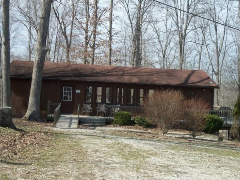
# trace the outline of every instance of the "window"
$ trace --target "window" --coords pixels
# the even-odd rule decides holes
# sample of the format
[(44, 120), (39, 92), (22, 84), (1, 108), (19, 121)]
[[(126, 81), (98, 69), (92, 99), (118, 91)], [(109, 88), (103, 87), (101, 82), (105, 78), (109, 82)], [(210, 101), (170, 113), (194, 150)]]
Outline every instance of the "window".
[(124, 92), (124, 88), (117, 88), (117, 103), (121, 105), (123, 104), (123, 99), (124, 95), (123, 97)]
[(90, 103), (92, 102), (92, 86), (86, 86), (85, 93), (86, 94), (85, 98), (85, 102)]
[(131, 104), (133, 104), (134, 90), (135, 89), (129, 88), (127, 90), (127, 104), (133, 105)]
[(106, 87), (106, 103), (112, 103), (112, 87)]
[(149, 97), (152, 97), (154, 93), (154, 90), (153, 89), (149, 89)]
[(140, 89), (140, 102), (139, 100), (140, 105), (143, 105), (144, 95), (144, 89)]
[(64, 86), (63, 89), (63, 101), (72, 101), (72, 87), (70, 87)]
[(102, 87), (97, 87), (97, 101), (98, 103), (102, 103)]

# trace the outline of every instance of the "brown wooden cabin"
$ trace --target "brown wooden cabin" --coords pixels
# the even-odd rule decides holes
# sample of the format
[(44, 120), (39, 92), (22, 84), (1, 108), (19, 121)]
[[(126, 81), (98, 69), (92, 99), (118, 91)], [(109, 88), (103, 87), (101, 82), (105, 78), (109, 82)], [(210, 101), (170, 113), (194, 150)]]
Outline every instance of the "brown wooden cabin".
[[(155, 90), (170, 89), (182, 91), (186, 98), (204, 99), (209, 105), (210, 110), (213, 106), (214, 94), (214, 88), (218, 87), (204, 71), (200, 70), (187, 70), (165, 69), (161, 69), (134, 67), (91, 65), (78, 64), (58, 63), (45, 62), (42, 79), (41, 100), (40, 108), (43, 115), (45, 118), (47, 102), (50, 101), (54, 103), (61, 103), (61, 113), (68, 114), (77, 114), (77, 108), (80, 103), (80, 110), (84, 102), (85, 103), (91, 103), (93, 110), (93, 115), (96, 115), (96, 108), (98, 103), (114, 104), (118, 104), (129, 107), (141, 105), (144, 98)], [(27, 109), (29, 94), (30, 90), (33, 65), (33, 61), (12, 61), (11, 66), (11, 77), (12, 105), (16, 117), (22, 117), (25, 113)]]

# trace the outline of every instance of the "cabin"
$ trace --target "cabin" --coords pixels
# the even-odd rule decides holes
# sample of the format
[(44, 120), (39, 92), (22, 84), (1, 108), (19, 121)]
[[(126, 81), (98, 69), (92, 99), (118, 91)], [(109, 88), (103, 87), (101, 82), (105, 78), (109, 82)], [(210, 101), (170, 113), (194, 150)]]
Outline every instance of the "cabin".
[[(147, 68), (137, 67), (111, 66), (95, 65), (77, 64), (61, 63), (45, 62), (42, 79), (41, 97), (40, 108), (43, 118), (46, 113), (47, 103), (50, 101), (54, 103), (61, 103), (61, 114), (77, 114), (79, 106), (81, 110), (84, 103), (89, 103), (92, 107), (92, 115), (97, 115), (97, 107), (99, 103), (110, 105), (118, 104), (122, 107), (130, 108), (133, 107), (140, 107), (146, 97), (150, 95), (156, 90), (172, 89), (181, 91), (186, 98), (202, 99), (209, 105), (209, 109), (213, 109), (214, 93), (214, 89), (218, 87), (205, 72), (201, 70), (188, 70), (166, 69)], [(22, 61), (16, 60), (11, 62), (10, 75), (11, 73), (11, 89), (12, 105), (15, 117), (22, 117), (25, 113), (27, 109), (30, 90), (33, 67), (33, 61)]]

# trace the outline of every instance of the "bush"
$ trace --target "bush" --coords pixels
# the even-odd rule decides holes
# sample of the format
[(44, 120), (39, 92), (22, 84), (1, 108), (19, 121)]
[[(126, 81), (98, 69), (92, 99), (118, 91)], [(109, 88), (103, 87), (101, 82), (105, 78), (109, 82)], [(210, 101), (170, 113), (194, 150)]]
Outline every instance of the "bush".
[(163, 134), (167, 133), (169, 129), (173, 128), (175, 123), (177, 120), (181, 120), (183, 114), (182, 110), (182, 106), (184, 99), (182, 94), (180, 91), (166, 90), (164, 91), (155, 91), (153, 95), (145, 100), (143, 105), (144, 109), (145, 116), (149, 119), (160, 128), (163, 132)]
[(136, 116), (134, 119), (135, 124), (136, 124), (145, 128), (152, 127), (153, 126), (150, 121), (150, 120), (147, 119), (147, 118), (139, 116)]
[(235, 121), (232, 125), (230, 131), (230, 136), (234, 141), (235, 139), (240, 141), (240, 122)]
[(238, 97), (233, 110), (233, 115), (235, 120), (239, 120), (240, 118), (240, 97)]
[(218, 132), (219, 130), (223, 125), (223, 120), (221, 120), (221, 118), (219, 116), (215, 115), (208, 115), (206, 118), (206, 125), (205, 132), (210, 133)]
[(133, 125), (134, 123), (135, 122), (131, 120), (131, 113), (123, 111), (121, 111), (116, 113), (115, 113), (114, 117), (113, 124), (124, 125)]
[(180, 91), (166, 90), (164, 91), (155, 91), (153, 95), (144, 101), (144, 110), (145, 116), (151, 120), (155, 124), (163, 131), (163, 134), (168, 132), (168, 130), (177, 127), (180, 125), (192, 132), (191, 133), (194, 139), (197, 133), (201, 132), (205, 129), (206, 125), (206, 115), (208, 112), (208, 105), (204, 101), (200, 100), (197, 101), (193, 99), (189, 100), (184, 99), (183, 95)]
[(185, 101), (184, 105), (185, 121), (186, 119), (187, 128), (191, 133), (192, 137), (195, 138), (199, 132), (201, 132), (205, 129), (206, 125), (206, 115), (208, 112), (208, 107), (206, 103), (204, 101), (200, 100), (197, 101), (193, 99), (191, 100), (189, 100)]

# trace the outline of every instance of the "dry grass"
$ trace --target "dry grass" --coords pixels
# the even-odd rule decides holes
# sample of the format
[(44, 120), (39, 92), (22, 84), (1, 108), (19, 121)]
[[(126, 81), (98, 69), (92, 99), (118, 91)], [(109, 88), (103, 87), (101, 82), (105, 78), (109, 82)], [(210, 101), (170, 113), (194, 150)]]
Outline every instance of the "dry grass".
[[(47, 124), (28, 122), (20, 120), (14, 120), (17, 127), (25, 130), (27, 132), (18, 132), (8, 129), (0, 128), (0, 136), (1, 140), (11, 140), (11, 143), (3, 143), (9, 150), (8, 154), (0, 155), (0, 163), (1, 167), (0, 174), (0, 180), (17, 179), (85, 179), (93, 180), (98, 179), (134, 179), (193, 179), (194, 177), (198, 179), (239, 179), (240, 154), (239, 150), (227, 149), (227, 142), (223, 142), (198, 140), (191, 141), (187, 138), (179, 138), (172, 136), (163, 136), (157, 132), (152, 131), (150, 132), (125, 130), (124, 128), (116, 129), (108, 128), (96, 131), (92, 130), (78, 130), (70, 131), (66, 130), (58, 131), (54, 131), (46, 127), (51, 125)], [(231, 142), (233, 146), (238, 147), (239, 143)], [(19, 151), (11, 150), (21, 145)], [(173, 132), (168, 133), (173, 135)]]

